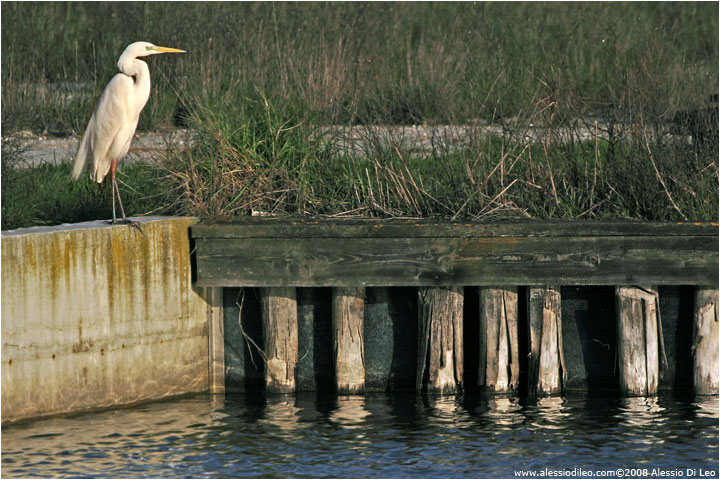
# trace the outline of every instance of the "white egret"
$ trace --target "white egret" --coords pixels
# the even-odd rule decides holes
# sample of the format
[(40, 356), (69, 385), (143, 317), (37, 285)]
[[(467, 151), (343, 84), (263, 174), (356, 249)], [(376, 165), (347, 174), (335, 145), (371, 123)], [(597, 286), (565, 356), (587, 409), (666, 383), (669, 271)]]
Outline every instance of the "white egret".
[(149, 97), (151, 87), (149, 69), (146, 63), (138, 58), (161, 53), (183, 53), (185, 51), (173, 48), (156, 46), (148, 42), (135, 42), (128, 46), (121, 55), (117, 65), (120, 72), (111, 79), (99, 100), (80, 143), (75, 160), (72, 176), (77, 179), (86, 165), (89, 165), (91, 179), (101, 184), (110, 170), (112, 182), (113, 218), (112, 223), (116, 223), (115, 195), (116, 193), (122, 216), (121, 223), (130, 223), (125, 214), (116, 180), (116, 165), (127, 153), (139, 120), (139, 116)]

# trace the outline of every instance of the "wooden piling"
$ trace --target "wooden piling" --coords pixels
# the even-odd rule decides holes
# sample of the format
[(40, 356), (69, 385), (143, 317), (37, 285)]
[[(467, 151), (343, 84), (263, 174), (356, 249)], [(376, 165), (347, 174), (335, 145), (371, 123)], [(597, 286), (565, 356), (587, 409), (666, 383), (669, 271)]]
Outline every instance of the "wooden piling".
[(203, 292), (207, 307), (208, 329), (208, 369), (209, 392), (214, 393), (225, 393), (225, 379), (224, 370), (225, 366), (224, 357), (223, 287), (205, 287)]
[(478, 385), (490, 392), (505, 392), (518, 391), (520, 370), (519, 366), (518, 313), (518, 298), (517, 287), (506, 287), (500, 288), (480, 287), (479, 296), (480, 312), (479, 358)]
[(261, 295), (265, 362), (266, 366), (266, 391), (270, 393), (289, 393), (295, 391), (295, 379), (298, 354), (298, 331), (296, 291), (294, 287), (261, 288)]
[(527, 294), (529, 348), (528, 371), (529, 392), (539, 395), (548, 395), (562, 393), (563, 377), (566, 373), (563, 350), (562, 335), (561, 302), (560, 287), (554, 286), (545, 286), (544, 288), (530, 287)]
[(416, 383), (418, 390), (426, 389), (429, 393), (456, 393), (462, 388), (463, 376), (463, 308), (464, 302), (463, 287), (431, 287), (433, 288), (418, 288), (419, 305), (418, 352), (418, 365)]
[(365, 370), (363, 329), (364, 323), (364, 304), (365, 296), (364, 287), (353, 288), (345, 287), (343, 288), (333, 288), (332, 311), (332, 318), (334, 337), (335, 374), (336, 378), (337, 392), (341, 394), (351, 394), (363, 392), (365, 385)]
[(658, 298), (657, 288), (648, 287), (623, 287), (616, 287), (616, 304), (618, 377), (620, 394), (624, 396), (647, 396), (656, 394), (658, 386), (662, 345), (661, 326), (659, 319)]
[(697, 286), (695, 292), (695, 307), (693, 335), (694, 390), (697, 395), (718, 395), (718, 371), (720, 367), (718, 363), (718, 339), (719, 335), (718, 324), (718, 290), (710, 286)]

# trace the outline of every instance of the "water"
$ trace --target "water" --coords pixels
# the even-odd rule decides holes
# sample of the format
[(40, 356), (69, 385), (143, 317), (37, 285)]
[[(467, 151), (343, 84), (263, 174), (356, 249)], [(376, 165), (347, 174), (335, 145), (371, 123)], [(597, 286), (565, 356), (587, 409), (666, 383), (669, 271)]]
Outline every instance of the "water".
[(231, 477), (365, 477), (506, 477), (513, 478), (530, 469), (541, 475), (545, 468), (569, 475), (580, 471), (631, 469), (628, 476), (652, 476), (652, 468), (671, 473), (718, 476), (718, 399), (714, 397), (687, 401), (671, 397), (627, 399), (574, 397), (525, 400), (490, 397), (353, 396), (347, 397), (266, 397), (202, 395), (143, 405), (130, 408), (35, 421), (2, 428), (2, 477)]

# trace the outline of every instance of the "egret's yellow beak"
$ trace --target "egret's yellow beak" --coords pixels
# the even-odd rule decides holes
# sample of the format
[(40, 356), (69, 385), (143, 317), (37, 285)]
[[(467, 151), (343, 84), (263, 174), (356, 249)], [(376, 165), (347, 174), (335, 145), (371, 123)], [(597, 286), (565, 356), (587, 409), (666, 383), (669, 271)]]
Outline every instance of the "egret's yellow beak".
[(154, 51), (161, 53), (187, 53), (183, 50), (182, 50), (174, 48), (158, 46), (153, 46), (155, 47), (148, 47)]

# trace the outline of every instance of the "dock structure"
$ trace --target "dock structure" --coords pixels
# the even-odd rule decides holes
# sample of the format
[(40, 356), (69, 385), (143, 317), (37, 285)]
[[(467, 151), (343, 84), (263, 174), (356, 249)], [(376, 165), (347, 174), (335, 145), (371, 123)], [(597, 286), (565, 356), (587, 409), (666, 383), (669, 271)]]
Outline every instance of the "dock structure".
[[(217, 392), (231, 385), (220, 385), (224, 372), (235, 372), (235, 385), (247, 386), (259, 375), (256, 364), (244, 373), (235, 365), (217, 365), (230, 359), (220, 351), (237, 347), (239, 337), (223, 338), (224, 322), (257, 323), (255, 311), (263, 311), (254, 342), (244, 341), (242, 348), (255, 348), (264, 362), (265, 391), (285, 393), (312, 388), (327, 372), (317, 371), (331, 354), (333, 380), (338, 394), (409, 388), (430, 393), (453, 393), (475, 389), (486, 392), (552, 395), (575, 389), (613, 388), (623, 396), (653, 395), (665, 387), (680, 388), (684, 383), (698, 394), (718, 394), (718, 225), (714, 223), (683, 223), (572, 221), (441, 222), (432, 220), (308, 219), (250, 218), (236, 223), (197, 224), (190, 229), (195, 248), (196, 285), (212, 290), (229, 289), (258, 292), (260, 307), (232, 308), (228, 315), (209, 310), (211, 388)], [(315, 304), (312, 321), (299, 321), (295, 289), (329, 289), (329, 305)], [(312, 380), (296, 380), (298, 370), (315, 372)], [(578, 298), (574, 295), (598, 295), (602, 300)], [(381, 305), (385, 312), (382, 321), (376, 317)]]
[(718, 224), (710, 223), (515, 221), (480, 223), (398, 220), (249, 218), (233, 224), (203, 224), (193, 217), (137, 217), (144, 234), (129, 226), (94, 222), (2, 231), (2, 423), (123, 405), (201, 391), (289, 394), (296, 392), (336, 392), (341, 395), (371, 392), (421, 392), (428, 395), (473, 392), (508, 395), (552, 395), (575, 392), (645, 396), (668, 390), (718, 394)]

